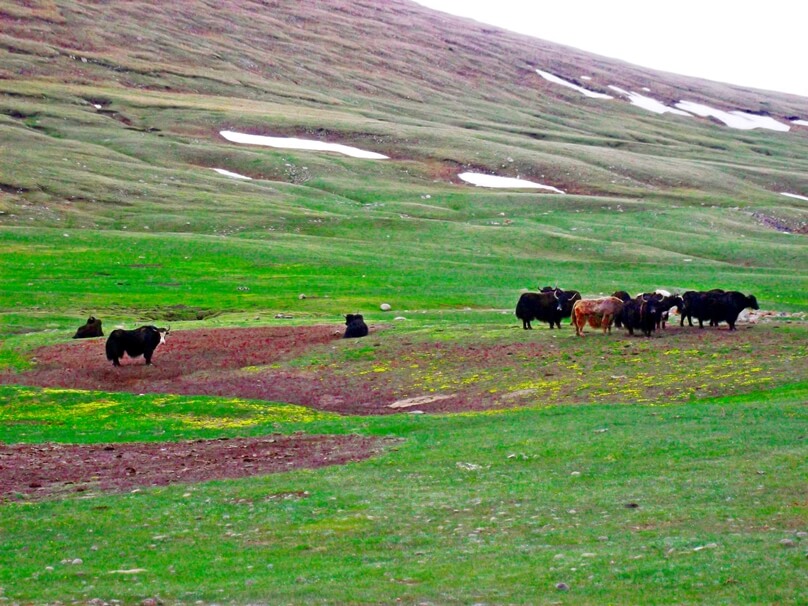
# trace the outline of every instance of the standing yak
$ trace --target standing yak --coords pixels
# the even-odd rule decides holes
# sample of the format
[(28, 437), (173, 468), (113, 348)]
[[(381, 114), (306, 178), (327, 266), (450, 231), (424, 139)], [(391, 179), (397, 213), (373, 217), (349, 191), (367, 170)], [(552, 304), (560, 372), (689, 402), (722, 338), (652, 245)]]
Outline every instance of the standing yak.
[(548, 323), (551, 329), (555, 327), (560, 328), (560, 322), (563, 317), (568, 298), (564, 290), (556, 289), (548, 292), (532, 293), (523, 293), (517, 303), (515, 311), (516, 317), (522, 321), (524, 329), (532, 329), (531, 321), (535, 320)]
[(705, 320), (712, 326), (717, 326), (721, 322), (727, 322), (730, 331), (736, 330), (735, 325), (740, 312), (747, 308), (759, 309), (757, 301), (754, 295), (747, 296), (737, 291), (726, 291), (719, 289), (708, 291), (689, 291), (683, 294), (684, 307), (679, 325), (683, 325), (686, 317), (690, 326), (693, 326), (692, 319), (697, 319), (701, 329)]
[(165, 339), (171, 328), (158, 328), (152, 325), (148, 325), (132, 330), (117, 329), (111, 332), (106, 343), (106, 356), (108, 360), (112, 361), (114, 366), (120, 366), (120, 360), (125, 354), (132, 358), (144, 356), (146, 365), (150, 365), (152, 356), (156, 348), (161, 344), (165, 343)]
[[(572, 316), (572, 309), (576, 301), (581, 299), (582, 297), (581, 293), (576, 290), (564, 290), (562, 291), (566, 296), (566, 300), (562, 307), (562, 319), (567, 318)], [(540, 292), (554, 292), (556, 288), (549, 286), (542, 287)]]

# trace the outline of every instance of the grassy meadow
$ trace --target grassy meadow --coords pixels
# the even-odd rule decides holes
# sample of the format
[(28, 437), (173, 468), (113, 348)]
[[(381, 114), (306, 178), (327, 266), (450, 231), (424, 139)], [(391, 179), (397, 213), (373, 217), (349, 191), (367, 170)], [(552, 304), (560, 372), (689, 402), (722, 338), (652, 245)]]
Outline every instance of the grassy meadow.
[[(13, 604), (140, 604), (151, 597), (165, 604), (804, 604), (808, 575), (808, 351), (808, 202), (781, 193), (808, 196), (808, 129), (736, 131), (705, 119), (653, 114), (620, 101), (604, 103), (543, 82), (532, 71), (538, 65), (570, 78), (593, 73), (593, 86), (649, 87), (665, 98), (684, 96), (722, 107), (808, 119), (808, 100), (658, 74), (516, 35), (485, 32), (463, 20), (433, 21), (425, 9), (396, 0), (386, 9), (332, 0), (306, 9), (285, 2), (264, 13), (136, 2), (85, 7), (81, 2), (4, 3), (0, 46), (0, 444), (165, 442), (274, 434), (358, 434), (388, 439), (382, 455), (349, 465), (118, 493), (81, 492), (40, 500), (20, 494), (0, 495), (0, 601)], [(358, 311), (374, 328), (370, 339), (318, 348), (280, 364), (283, 370), (350, 376), (354, 386), (375, 379), (408, 394), (466, 393), (485, 405), (454, 414), (337, 415), (295, 405), (238, 398), (40, 388), (23, 382), (43, 346), (65, 345), (90, 314), (103, 320), (105, 332), (152, 322), (176, 331), (244, 326), (333, 324)], [(545, 328), (523, 331), (512, 311), (521, 292), (549, 284), (579, 290), (586, 296), (662, 288), (678, 292), (719, 287), (754, 295), (770, 318), (738, 330), (671, 330), (647, 339)], [(384, 162), (228, 143), (221, 130), (321, 139), (387, 154)], [(455, 175), (467, 170), (540, 181), (567, 193), (487, 189), (464, 184)], [(249, 181), (219, 175), (214, 167), (251, 177)]]

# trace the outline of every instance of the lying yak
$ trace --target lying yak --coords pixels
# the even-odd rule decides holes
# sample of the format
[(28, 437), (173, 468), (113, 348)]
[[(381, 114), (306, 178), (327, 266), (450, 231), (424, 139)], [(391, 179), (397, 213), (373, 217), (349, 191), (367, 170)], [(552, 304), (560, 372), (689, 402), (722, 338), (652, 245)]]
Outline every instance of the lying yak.
[(83, 338), (90, 338), (103, 336), (102, 325), (102, 321), (92, 316), (90, 316), (85, 324), (79, 327), (72, 338), (76, 339)]
[(345, 316), (346, 322), (346, 329), (343, 338), (358, 338), (366, 336), (369, 334), (368, 328), (361, 314), (348, 314)]

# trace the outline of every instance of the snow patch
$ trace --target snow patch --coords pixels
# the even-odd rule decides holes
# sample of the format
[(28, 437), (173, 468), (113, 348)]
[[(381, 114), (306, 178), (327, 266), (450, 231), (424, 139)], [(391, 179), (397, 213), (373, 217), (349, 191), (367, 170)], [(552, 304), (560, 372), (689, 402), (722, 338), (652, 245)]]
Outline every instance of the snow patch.
[(796, 119), (798, 120), (793, 120), (792, 119), (791, 124), (801, 126), (808, 126), (808, 120)]
[(221, 131), (220, 135), (229, 141), (239, 143), (272, 147), (277, 148), (334, 152), (356, 158), (369, 159), (388, 159), (388, 156), (345, 145), (320, 141), (295, 138), (275, 137), (245, 134), (231, 131)]
[(680, 101), (675, 107), (702, 117), (713, 117), (719, 120), (729, 127), (744, 130), (750, 130), (758, 128), (768, 129), (782, 132), (786, 132), (790, 130), (789, 126), (781, 123), (768, 116), (761, 116), (740, 111), (736, 111), (728, 112), (712, 108), (706, 105), (688, 101)]
[(535, 69), (537, 73), (546, 80), (575, 90), (588, 97), (600, 99), (613, 99), (611, 95), (600, 93), (586, 89), (552, 74), (538, 69)]
[(222, 175), (234, 178), (246, 180), (252, 180), (252, 178), (247, 176), (242, 175), (224, 169), (218, 168), (214, 168), (213, 170)]
[(566, 192), (554, 187), (517, 178), (513, 178), (482, 174), (481, 173), (464, 172), (457, 176), (464, 181), (480, 187), (499, 188), (545, 189), (563, 194)]
[(796, 194), (789, 193), (785, 192), (781, 192), (781, 195), (788, 197), (805, 201), (808, 201), (808, 197)]
[(651, 112), (659, 114), (668, 113), (690, 117), (693, 115), (683, 110), (670, 107), (659, 101), (650, 97), (642, 95), (638, 93), (628, 91), (610, 84), (609, 88), (622, 95), (626, 96), (632, 104)]

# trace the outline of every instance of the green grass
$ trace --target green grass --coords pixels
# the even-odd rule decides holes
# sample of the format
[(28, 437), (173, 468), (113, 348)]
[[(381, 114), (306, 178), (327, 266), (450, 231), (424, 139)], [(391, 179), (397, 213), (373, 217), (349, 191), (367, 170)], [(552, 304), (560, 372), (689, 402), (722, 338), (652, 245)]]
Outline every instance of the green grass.
[[(799, 603), (805, 581), (804, 542), (794, 534), (805, 526), (803, 433), (808, 429), (804, 383), (734, 398), (665, 406), (609, 405), (543, 406), (504, 413), (474, 413), (444, 417), (308, 418), (301, 424), (292, 408), (272, 419), (263, 419), (265, 409), (286, 407), (258, 403), (250, 409), (257, 424), (246, 433), (274, 431), (349, 432), (404, 438), (379, 458), (347, 466), (240, 480), (151, 489), (133, 493), (3, 506), (0, 582), (11, 601), (119, 599), (129, 604), (151, 596), (184, 601), (383, 603), (394, 601), (529, 603)], [(48, 440), (157, 439), (196, 438), (215, 434), (173, 424), (178, 410), (209, 416), (243, 414), (243, 404), (210, 398), (141, 397), (3, 388), (4, 411), (14, 405), (2, 424), (8, 429), (10, 418), (42, 421)], [(101, 401), (111, 404), (103, 425), (89, 411)], [(226, 427), (214, 435), (244, 435), (243, 428)], [(799, 542), (795, 549), (780, 544), (783, 538)], [(569, 592), (555, 590), (556, 583), (567, 583)]]
[[(465, 390), (490, 400), (521, 391), (505, 410), (441, 416), (336, 417), (290, 405), (237, 399), (54, 390), (12, 385), (0, 386), (0, 441), (7, 443), (160, 441), (279, 432), (355, 433), (401, 438), (375, 459), (342, 467), (119, 494), (0, 504), (0, 597), (14, 603), (88, 602), (94, 598), (131, 604), (156, 596), (168, 603), (344, 603), (701, 604), (804, 603), (806, 528), (806, 326), (799, 314), (730, 335), (693, 331), (651, 340), (521, 331), (512, 313), (520, 291), (554, 283), (593, 296), (623, 290), (726, 288), (756, 295), (762, 309), (790, 315), (808, 312), (808, 203), (779, 193), (808, 194), (808, 152), (804, 132), (736, 131), (702, 119), (652, 115), (621, 101), (596, 102), (541, 81), (535, 66), (573, 79), (591, 73), (593, 88), (651, 89), (669, 100), (696, 96), (717, 107), (808, 118), (805, 99), (662, 74), (430, 13), (414, 5), (400, 10), (332, 0), (314, 6), (283, 2), (266, 11), (237, 6), (187, 13), (171, 3), (96, 3), (92, 9), (67, 1), (3, 6), (0, 66), (0, 372), (12, 377), (35, 366), (37, 347), (65, 343), (90, 314), (103, 319), (105, 329), (152, 322), (178, 329), (342, 322), (342, 314), (356, 312), (387, 329), (354, 346), (316, 349), (284, 363), (286, 369), (351, 373), (352, 381), (388, 380), (404, 394)], [(231, 144), (217, 134), (224, 129), (343, 142), (391, 155), (383, 162)], [(488, 190), (458, 183), (461, 170), (519, 176), (562, 188), (567, 195)], [(219, 176), (215, 167), (254, 177), (248, 183)], [(538, 343), (543, 355), (525, 356), (522, 349)]]

